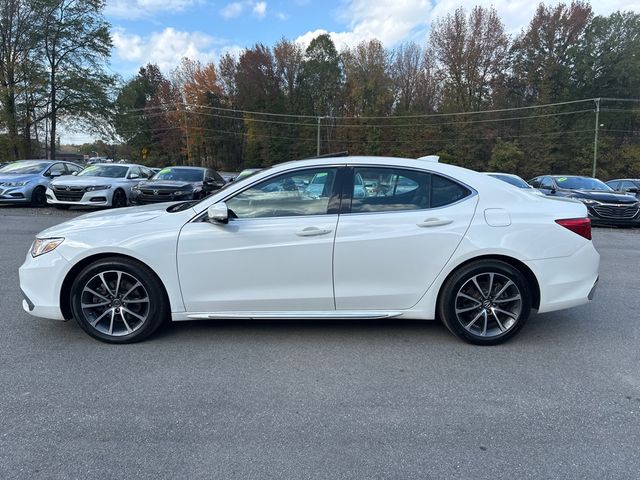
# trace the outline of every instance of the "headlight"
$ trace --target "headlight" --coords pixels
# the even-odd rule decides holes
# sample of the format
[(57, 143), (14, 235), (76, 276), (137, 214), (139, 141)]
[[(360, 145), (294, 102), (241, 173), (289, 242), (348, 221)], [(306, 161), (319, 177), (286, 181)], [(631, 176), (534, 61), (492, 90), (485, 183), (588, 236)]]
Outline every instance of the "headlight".
[(111, 185), (100, 185), (96, 186), (89, 186), (84, 189), (88, 192), (102, 190), (107, 190), (111, 188)]
[(173, 192), (173, 195), (178, 196), (185, 195), (191, 193), (190, 191), (186, 190), (178, 190)]
[(592, 206), (593, 205), (598, 205), (600, 202), (590, 199), (581, 198), (577, 198), (586, 205)]
[(31, 254), (34, 258), (41, 255), (48, 253), (52, 251), (64, 241), (64, 238), (46, 238), (42, 239), (36, 238), (32, 246), (31, 250)]
[(26, 180), (28, 181), (12, 182), (3, 182), (2, 185), (4, 185), (6, 187), (18, 187), (27, 185), (30, 181)]

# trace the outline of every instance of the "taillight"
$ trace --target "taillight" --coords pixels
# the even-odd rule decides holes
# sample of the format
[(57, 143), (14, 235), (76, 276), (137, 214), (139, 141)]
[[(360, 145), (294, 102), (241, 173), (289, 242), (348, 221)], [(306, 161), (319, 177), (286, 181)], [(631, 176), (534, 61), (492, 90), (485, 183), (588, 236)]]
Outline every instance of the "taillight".
[(589, 240), (593, 239), (592, 238), (591, 231), (591, 222), (589, 218), (576, 218), (572, 219), (563, 219), (555, 220), (556, 223)]

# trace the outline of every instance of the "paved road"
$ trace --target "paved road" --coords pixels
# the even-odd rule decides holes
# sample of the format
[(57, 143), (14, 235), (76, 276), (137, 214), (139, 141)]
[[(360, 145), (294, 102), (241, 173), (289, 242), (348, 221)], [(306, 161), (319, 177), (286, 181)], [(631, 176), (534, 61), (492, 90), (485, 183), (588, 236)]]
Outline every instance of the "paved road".
[(633, 231), (597, 230), (594, 238), (603, 258), (600, 287), (595, 303), (564, 312), (534, 316), (517, 338), (503, 346), (487, 348), (472, 347), (455, 339), (440, 324), (391, 320), (374, 322), (197, 322), (172, 325), (146, 343), (114, 347), (90, 339), (72, 322), (62, 323), (32, 318), (20, 310), (17, 271), (34, 234), (62, 218), (12, 209), (0, 214), (0, 479), (101, 478), (344, 479), (409, 478), (423, 479), (572, 478), (638, 478), (640, 461), (640, 302), (638, 274), (640, 235)]

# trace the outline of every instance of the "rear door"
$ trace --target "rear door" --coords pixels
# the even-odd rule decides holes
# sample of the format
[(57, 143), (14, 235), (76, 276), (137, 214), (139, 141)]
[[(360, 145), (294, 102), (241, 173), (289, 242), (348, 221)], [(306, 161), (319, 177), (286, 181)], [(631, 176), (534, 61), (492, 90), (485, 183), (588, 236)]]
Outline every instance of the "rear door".
[[(334, 250), (334, 284), (337, 310), (384, 310), (407, 309), (416, 304), (432, 283), (457, 248), (469, 226), (479, 199), (472, 189), (447, 177), (423, 171), (403, 168), (355, 167), (350, 172), (350, 181), (346, 182), (348, 191), (343, 192), (343, 201), (337, 229)], [(375, 185), (375, 189), (365, 187)]]

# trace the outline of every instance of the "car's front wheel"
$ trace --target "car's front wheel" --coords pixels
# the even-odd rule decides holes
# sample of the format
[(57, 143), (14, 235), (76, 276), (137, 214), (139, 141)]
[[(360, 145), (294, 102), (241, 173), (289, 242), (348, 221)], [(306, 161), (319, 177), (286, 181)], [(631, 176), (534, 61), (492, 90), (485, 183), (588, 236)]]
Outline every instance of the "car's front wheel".
[(43, 207), (47, 205), (46, 193), (46, 189), (41, 186), (37, 186), (33, 191), (31, 197), (31, 206), (34, 207), (39, 208)]
[(80, 326), (90, 335), (100, 340), (111, 343), (129, 343), (143, 340), (156, 331), (169, 315), (168, 303), (163, 286), (157, 276), (144, 265), (129, 259), (114, 257), (99, 260), (85, 267), (76, 278), (72, 285), (70, 302), (73, 315)]
[(126, 195), (124, 191), (120, 189), (118, 189), (114, 191), (112, 201), (112, 207), (114, 208), (118, 208), (125, 207), (127, 204), (127, 199)]
[(478, 345), (495, 345), (506, 341), (521, 329), (529, 316), (531, 308), (531, 289), (526, 279), (521, 272), (508, 263), (497, 260), (480, 260), (466, 265), (457, 271), (446, 281), (440, 296), (438, 307), (439, 316), (450, 331), (463, 340)]

